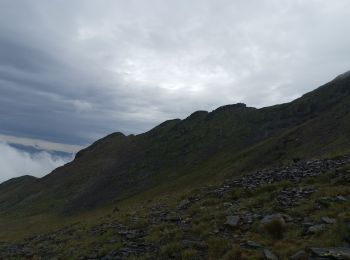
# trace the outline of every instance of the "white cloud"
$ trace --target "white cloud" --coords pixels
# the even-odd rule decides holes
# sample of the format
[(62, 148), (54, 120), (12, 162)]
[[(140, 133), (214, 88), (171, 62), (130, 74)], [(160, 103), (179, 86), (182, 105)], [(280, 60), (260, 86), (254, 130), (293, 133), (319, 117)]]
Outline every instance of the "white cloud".
[(69, 153), (75, 153), (84, 148), (83, 146), (65, 144), (50, 142), (42, 140), (28, 138), (18, 137), (0, 134), (0, 142), (7, 143), (16, 144), (35, 147), (37, 149), (42, 150), (53, 151)]
[(30, 175), (38, 177), (41, 177), (49, 173), (54, 169), (66, 163), (71, 159), (67, 158), (62, 158), (53, 156), (47, 152), (39, 152), (31, 154), (27, 152), (21, 151), (5, 143), (0, 143), (0, 183), (7, 180), (11, 178), (18, 177), (24, 175)]
[(84, 112), (92, 111), (93, 107), (92, 106), (89, 102), (85, 101), (77, 100), (73, 100), (72, 103), (75, 108), (77, 112), (81, 113)]

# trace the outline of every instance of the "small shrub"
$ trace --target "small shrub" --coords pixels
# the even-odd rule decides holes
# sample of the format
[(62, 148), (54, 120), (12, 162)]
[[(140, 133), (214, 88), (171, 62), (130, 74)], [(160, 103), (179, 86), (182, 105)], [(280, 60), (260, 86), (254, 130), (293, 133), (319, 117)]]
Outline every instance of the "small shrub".
[(168, 259), (178, 258), (182, 248), (180, 244), (176, 242), (175, 242), (164, 245), (161, 249), (160, 252), (160, 253), (163, 258)]
[(173, 241), (177, 241), (181, 239), (184, 233), (175, 226), (166, 224), (164, 224), (155, 228), (150, 232), (146, 238), (147, 241), (152, 242), (156, 242), (168, 243)]
[(308, 178), (305, 180), (304, 179), (304, 183), (308, 185), (312, 185), (317, 183), (317, 179), (315, 178), (310, 177)]
[(230, 195), (230, 196), (232, 200), (236, 200), (242, 198), (244, 194), (243, 190), (240, 188), (237, 188), (233, 189)]
[(144, 218), (139, 218), (135, 219), (133, 223), (132, 223), (129, 225), (136, 229), (138, 229), (143, 228), (148, 226), (149, 224), (148, 220)]
[(255, 194), (268, 193), (270, 193), (276, 190), (276, 185), (272, 184), (267, 184), (256, 190)]
[(261, 229), (260, 228), (260, 223), (256, 221), (251, 225), (251, 232), (258, 233), (260, 233)]
[(183, 251), (181, 257), (182, 260), (195, 260), (200, 259), (199, 252), (197, 250), (193, 249), (187, 249)]
[(146, 238), (147, 241), (150, 242), (159, 242), (162, 238), (162, 234), (160, 230), (153, 230), (153, 232), (152, 230)]
[(225, 253), (231, 249), (230, 241), (227, 240), (222, 238), (213, 237), (208, 240), (208, 253), (209, 259), (218, 259), (222, 258)]
[(345, 241), (350, 241), (350, 227), (348, 224), (341, 221), (339, 221), (329, 230), (328, 235), (328, 237), (331, 242), (332, 247), (333, 246), (337, 246), (339, 244), (344, 242)]
[(234, 248), (229, 251), (224, 255), (223, 260), (239, 260), (243, 259), (241, 250), (239, 249), (241, 248), (236, 247)]
[(271, 201), (271, 194), (267, 193), (265, 193), (251, 199), (250, 198), (249, 205), (250, 207), (254, 207), (263, 206), (269, 202)]
[(214, 206), (220, 204), (221, 200), (220, 200), (216, 198), (209, 198), (205, 200), (204, 199), (201, 203), (201, 206), (206, 207)]
[(283, 234), (286, 228), (285, 229), (285, 224), (280, 221), (281, 220), (276, 219), (274, 220), (273, 220), (268, 223), (264, 224), (263, 228), (271, 237), (275, 239), (279, 239), (283, 238)]
[(206, 222), (203, 222), (193, 226), (192, 231), (198, 235), (202, 238), (204, 238), (208, 236), (211, 232), (211, 228), (210, 224)]

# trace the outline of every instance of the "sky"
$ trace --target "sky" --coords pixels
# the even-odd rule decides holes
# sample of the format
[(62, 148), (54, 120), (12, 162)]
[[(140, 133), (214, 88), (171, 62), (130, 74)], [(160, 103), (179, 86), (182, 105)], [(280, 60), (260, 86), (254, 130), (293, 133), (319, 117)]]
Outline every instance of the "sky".
[[(45, 150), (76, 151), (109, 133), (118, 131), (128, 134), (137, 134), (148, 130), (165, 120), (175, 118), (184, 118), (196, 110), (212, 110), (222, 105), (242, 102), (255, 107), (262, 107), (290, 101), (319, 86), (350, 69), (350, 33), (350, 1), (346, 0), (179, 0), (175, 1), (165, 0), (49, 0), (0, 0), (0, 125), (1, 157), (7, 148), (20, 153), (23, 162), (28, 159), (42, 166), (43, 172), (47, 172), (56, 167), (55, 159), (49, 155), (38, 158), (29, 153), (24, 154), (7, 144), (15, 141), (21, 144), (37, 146)], [(5, 176), (5, 166), (0, 166), (0, 175)], [(21, 174), (18, 169), (6, 177)], [(33, 167), (32, 174), (40, 176), (36, 171)]]

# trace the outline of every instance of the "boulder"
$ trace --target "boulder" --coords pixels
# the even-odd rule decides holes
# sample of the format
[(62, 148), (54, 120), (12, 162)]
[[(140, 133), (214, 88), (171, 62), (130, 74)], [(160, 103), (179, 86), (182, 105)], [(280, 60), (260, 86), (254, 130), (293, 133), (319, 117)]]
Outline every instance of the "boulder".
[(278, 258), (274, 253), (267, 249), (265, 249), (263, 250), (264, 258), (264, 259), (269, 260), (278, 260)]
[(325, 230), (326, 228), (327, 227), (323, 224), (319, 224), (321, 225), (314, 225), (308, 228), (307, 234), (308, 233), (313, 234), (318, 233)]
[(263, 225), (266, 225), (276, 221), (283, 225), (285, 224), (285, 221), (282, 215), (280, 214), (271, 214), (273, 215), (268, 215), (264, 217), (261, 221), (262, 226)]
[(286, 214), (283, 214), (282, 216), (285, 222), (292, 222), (294, 219), (290, 216)]
[(179, 204), (177, 208), (180, 210), (184, 210), (190, 207), (191, 203), (189, 199), (185, 199), (183, 200), (179, 203)]
[(347, 201), (347, 200), (344, 196), (340, 195), (335, 198), (339, 201)]
[(336, 223), (336, 219), (327, 217), (327, 216), (323, 217), (321, 219), (324, 223), (329, 224), (335, 224)]
[(244, 245), (251, 248), (257, 249), (262, 247), (260, 244), (254, 241), (247, 241)]
[(236, 227), (238, 226), (240, 221), (240, 217), (236, 215), (234, 216), (227, 216), (226, 218), (226, 222), (225, 224), (230, 226), (232, 227)]
[(283, 237), (283, 234), (285, 230), (286, 226), (285, 220), (281, 214), (276, 214), (272, 215), (269, 215), (264, 217), (261, 221), (261, 225), (264, 231), (265, 231), (271, 236), (277, 239), (279, 239)]
[(308, 259), (308, 255), (307, 254), (304, 250), (300, 250), (289, 258), (291, 260), (306, 260)]

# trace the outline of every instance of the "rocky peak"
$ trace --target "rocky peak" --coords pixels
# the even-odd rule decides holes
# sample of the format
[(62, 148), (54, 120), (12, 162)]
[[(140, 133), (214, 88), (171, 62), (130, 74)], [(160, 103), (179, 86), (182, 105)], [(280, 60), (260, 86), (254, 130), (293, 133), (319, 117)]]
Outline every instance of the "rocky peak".
[(335, 79), (336, 80), (348, 78), (350, 77), (350, 70), (337, 76)]

